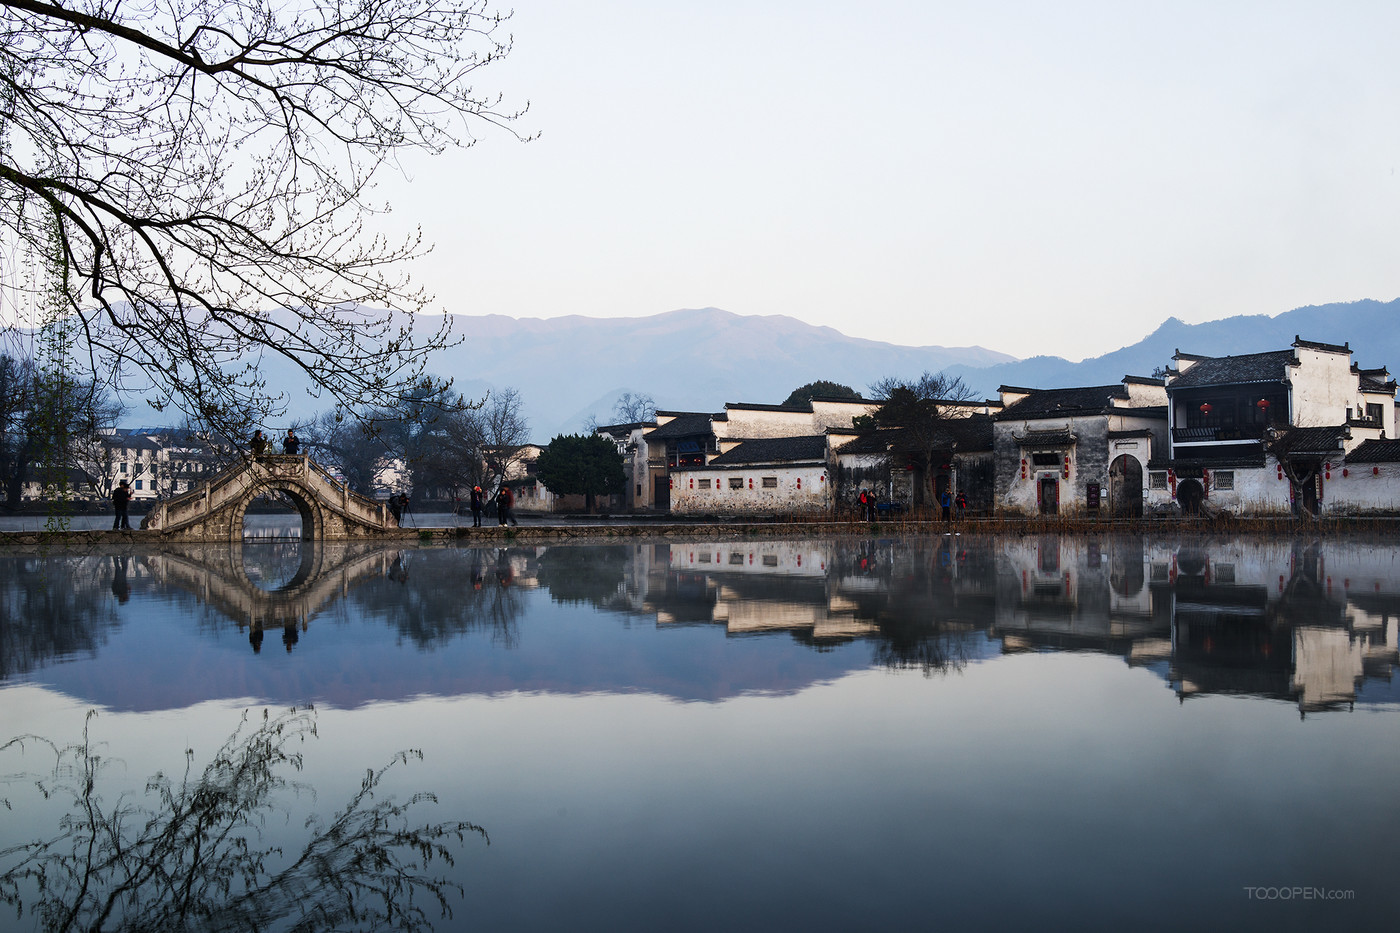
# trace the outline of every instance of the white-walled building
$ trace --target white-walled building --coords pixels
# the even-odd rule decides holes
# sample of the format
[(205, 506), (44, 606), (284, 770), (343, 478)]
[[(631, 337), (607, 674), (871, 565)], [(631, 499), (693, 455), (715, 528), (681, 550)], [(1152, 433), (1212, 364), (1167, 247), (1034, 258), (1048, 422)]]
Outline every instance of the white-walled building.
[[(1176, 353), (1177, 370), (1167, 378), (1170, 451), (1154, 464), (1148, 494), (1151, 506), (1174, 506), (1186, 513), (1220, 511), (1256, 515), (1305, 511), (1318, 514), (1333, 510), (1330, 484), (1344, 477), (1347, 454), (1367, 441), (1396, 436), (1396, 384), (1385, 369), (1362, 369), (1352, 363), (1350, 347), (1295, 339), (1290, 349), (1220, 358)], [(1374, 486), (1363, 494), (1370, 508), (1385, 508), (1400, 490), (1382, 491)], [(1350, 510), (1357, 506), (1361, 490), (1352, 485), (1352, 500), (1338, 500), (1337, 509)]]
[(826, 434), (796, 437), (777, 437), (751, 440), (736, 444), (707, 463), (676, 467), (670, 474), (670, 509), (673, 514), (763, 514), (827, 516), (831, 514), (833, 502), (828, 466), (830, 454)]
[(1052, 389), (1001, 388), (1003, 407), (994, 425), (995, 477), (995, 510), (1000, 514), (1093, 516), (1097, 515), (1130, 517), (1143, 515), (1145, 472), (1154, 454), (1166, 449), (1166, 391), (1162, 380), (1127, 376), (1117, 385)]

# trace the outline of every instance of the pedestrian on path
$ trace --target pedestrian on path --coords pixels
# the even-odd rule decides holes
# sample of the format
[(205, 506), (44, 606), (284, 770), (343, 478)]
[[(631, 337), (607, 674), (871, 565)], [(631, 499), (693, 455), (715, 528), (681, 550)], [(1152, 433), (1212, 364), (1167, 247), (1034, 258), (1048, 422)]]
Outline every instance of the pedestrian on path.
[(478, 528), (482, 526), (482, 516), (485, 506), (485, 499), (481, 486), (475, 486), (471, 492), (470, 501), (470, 507), (472, 514), (473, 522), (473, 526)]
[(127, 480), (122, 480), (112, 494), (112, 499), (115, 512), (113, 530), (130, 530), (128, 511), (131, 495), (131, 491)]

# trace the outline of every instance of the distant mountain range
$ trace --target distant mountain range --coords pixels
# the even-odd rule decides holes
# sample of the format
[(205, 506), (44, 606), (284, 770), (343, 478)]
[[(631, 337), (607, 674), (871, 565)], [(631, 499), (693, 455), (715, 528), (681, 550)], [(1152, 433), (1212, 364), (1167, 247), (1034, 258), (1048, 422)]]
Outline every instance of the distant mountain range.
[[(590, 414), (607, 424), (616, 399), (625, 392), (651, 395), (662, 410), (719, 411), (726, 402), (781, 403), (795, 387), (821, 379), (842, 383), (864, 392), (871, 383), (890, 376), (915, 378), (926, 370), (956, 372), (980, 395), (994, 398), (1000, 384), (1039, 387), (1110, 384), (1127, 375), (1149, 376), (1177, 351), (1220, 356), (1285, 348), (1299, 335), (1312, 341), (1350, 343), (1360, 366), (1400, 366), (1399, 299), (1306, 307), (1273, 316), (1239, 316), (1191, 326), (1172, 317), (1135, 345), (1076, 363), (1057, 357), (1017, 358), (980, 347), (910, 347), (850, 336), (783, 316), (742, 316), (712, 308), (674, 311), (641, 318), (597, 319), (574, 316), (551, 319), (517, 319), (500, 316), (456, 316), (453, 330), (463, 342), (434, 355), (429, 371), (456, 379), (456, 388), (472, 397), (507, 385), (520, 390), (535, 441), (546, 442), (557, 434), (580, 432)], [(308, 395), (289, 367), (267, 359), (264, 371), (269, 386), (288, 392), (288, 420), (312, 415), (330, 405)], [(163, 417), (137, 403), (124, 419), (127, 424), (161, 424)]]

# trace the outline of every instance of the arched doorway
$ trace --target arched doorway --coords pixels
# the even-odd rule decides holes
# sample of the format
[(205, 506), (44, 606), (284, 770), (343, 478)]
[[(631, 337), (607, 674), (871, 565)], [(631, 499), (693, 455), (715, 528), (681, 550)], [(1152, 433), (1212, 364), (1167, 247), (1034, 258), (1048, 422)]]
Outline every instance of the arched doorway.
[(1177, 500), (1184, 515), (1201, 515), (1204, 499), (1204, 489), (1200, 481), (1196, 479), (1184, 479), (1179, 482), (1177, 488)]
[(1136, 457), (1124, 454), (1114, 459), (1109, 470), (1109, 502), (1112, 516), (1118, 518), (1140, 518), (1143, 514), (1143, 469)]

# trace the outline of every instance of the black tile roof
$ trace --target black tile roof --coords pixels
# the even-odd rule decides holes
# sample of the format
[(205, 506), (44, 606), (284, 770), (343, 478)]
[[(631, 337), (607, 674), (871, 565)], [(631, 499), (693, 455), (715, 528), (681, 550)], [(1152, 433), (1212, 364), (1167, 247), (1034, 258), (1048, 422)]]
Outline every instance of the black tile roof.
[(1072, 446), (1076, 441), (1076, 436), (1068, 431), (1028, 431), (1021, 435), (1013, 435), (1018, 445), (1024, 448), (1060, 448)]
[(1350, 437), (1350, 429), (1345, 425), (1318, 427), (1294, 427), (1287, 429), (1284, 435), (1283, 446), (1289, 456), (1312, 453), (1335, 454), (1341, 449), (1341, 441)]
[(812, 409), (809, 401), (805, 401), (795, 405), (754, 403), (726, 402), (725, 409), (775, 412), (810, 413)]
[(770, 438), (747, 440), (725, 453), (711, 459), (709, 466), (723, 466), (756, 463), (773, 463), (785, 461), (822, 461), (826, 459), (827, 444), (825, 435), (780, 438)]
[(1351, 353), (1349, 343), (1344, 343), (1339, 345), (1307, 340), (1302, 339), (1299, 335), (1295, 335), (1295, 340), (1292, 346), (1339, 353)]
[(1174, 389), (1203, 386), (1213, 386), (1281, 382), (1287, 378), (1288, 366), (1296, 360), (1293, 349), (1232, 356), (1201, 358), (1170, 382), (1169, 389)]
[(700, 435), (709, 435), (713, 433), (711, 422), (713, 416), (706, 413), (679, 413), (672, 420), (645, 435), (647, 440), (676, 438)]
[(1060, 416), (1072, 412), (1087, 413), (1101, 411), (1112, 408), (1114, 399), (1129, 399), (1128, 390), (1120, 383), (1115, 385), (1032, 390), (1026, 397), (1007, 406), (996, 416), (998, 420), (1013, 420)]
[(606, 432), (615, 435), (619, 433), (630, 434), (633, 430), (650, 426), (655, 426), (656, 421), (646, 421), (622, 424), (604, 425), (600, 425), (594, 430), (597, 432)]
[[(964, 452), (991, 451), (993, 444), (992, 417), (981, 414), (941, 420), (932, 439), (934, 449)], [(862, 435), (840, 446), (837, 451), (842, 454), (882, 453), (911, 449), (919, 443), (914, 437), (912, 430), (905, 428), (886, 428)]]
[(1344, 457), (1348, 464), (1361, 463), (1379, 463), (1400, 462), (1400, 439), (1368, 439)]

